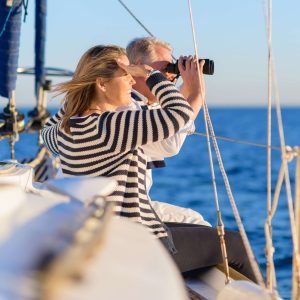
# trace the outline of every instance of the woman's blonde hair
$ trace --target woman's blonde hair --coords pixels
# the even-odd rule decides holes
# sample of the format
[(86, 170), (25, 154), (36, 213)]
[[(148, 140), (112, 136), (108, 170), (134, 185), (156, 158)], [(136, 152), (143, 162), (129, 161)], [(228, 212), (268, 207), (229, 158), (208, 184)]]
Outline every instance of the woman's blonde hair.
[(59, 94), (66, 93), (64, 100), (64, 113), (61, 126), (65, 132), (70, 133), (70, 126), (69, 121), (72, 116), (79, 115), (88, 109), (94, 99), (95, 93), (95, 88), (96, 80), (98, 77), (110, 79), (119, 68), (115, 60), (126, 53), (125, 49), (112, 45), (106, 46), (102, 45), (98, 45), (91, 48), (84, 53), (79, 62), (74, 73), (73, 78), (69, 81), (56, 85), (53, 91)]

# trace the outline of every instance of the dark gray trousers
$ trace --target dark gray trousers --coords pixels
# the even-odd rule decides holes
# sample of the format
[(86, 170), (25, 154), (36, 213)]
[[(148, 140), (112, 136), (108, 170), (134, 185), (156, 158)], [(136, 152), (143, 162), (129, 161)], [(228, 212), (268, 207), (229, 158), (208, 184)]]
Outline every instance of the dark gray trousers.
[[(188, 272), (222, 263), (223, 262), (219, 239), (218, 233), (216, 228), (205, 226), (192, 224), (178, 223), (165, 223), (172, 235), (173, 240), (177, 253), (171, 254), (180, 271), (183, 273)], [(236, 270), (256, 283), (256, 280), (248, 259), (240, 234), (234, 231), (225, 231), (225, 239), (229, 266)]]

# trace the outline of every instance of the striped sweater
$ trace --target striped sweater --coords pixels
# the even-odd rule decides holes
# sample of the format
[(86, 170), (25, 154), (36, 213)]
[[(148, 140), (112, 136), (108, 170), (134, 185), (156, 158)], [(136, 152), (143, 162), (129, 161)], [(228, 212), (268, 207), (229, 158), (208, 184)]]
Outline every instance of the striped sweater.
[(145, 183), (147, 159), (141, 148), (142, 145), (162, 140), (173, 135), (188, 122), (192, 115), (192, 109), (175, 87), (173, 83), (169, 82), (160, 72), (154, 72), (147, 80), (147, 84), (153, 93), (158, 99), (161, 105), (161, 109), (137, 111), (107, 111), (100, 114), (94, 113), (84, 117), (71, 117), (70, 122), (70, 128), (71, 134), (67, 134), (61, 127), (61, 118), (63, 110), (59, 112), (46, 123), (42, 131), (42, 136), (45, 144), (52, 153), (60, 158), (62, 170), (65, 176), (105, 176), (115, 178), (118, 182), (118, 186), (108, 200), (115, 202), (115, 211), (118, 215), (127, 217), (146, 226), (159, 238), (167, 237), (167, 233), (162, 223), (158, 218), (152, 208), (148, 198)]

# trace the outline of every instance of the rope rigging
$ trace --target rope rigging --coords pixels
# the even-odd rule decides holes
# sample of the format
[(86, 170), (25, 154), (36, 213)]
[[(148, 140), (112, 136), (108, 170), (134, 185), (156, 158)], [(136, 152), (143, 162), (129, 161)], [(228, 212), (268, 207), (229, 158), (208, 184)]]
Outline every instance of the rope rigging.
[(273, 245), (272, 234), (272, 219), (277, 206), (284, 173), (283, 164), (281, 167), (276, 187), (272, 206), (271, 191), (271, 149), (270, 151), (271, 143), (271, 127), (272, 123), (271, 114), (272, 92), (272, 17), (271, 10), (272, 2), (269, 0), (266, 6), (266, 11), (265, 15), (266, 21), (267, 41), (268, 47), (268, 82), (267, 113), (267, 146), (268, 144), (267, 153), (267, 219), (265, 225), (266, 247), (265, 251), (266, 261), (266, 272), (267, 276), (266, 280), (267, 288), (274, 294), (276, 293), (277, 287), (275, 269), (273, 256), (274, 256), (275, 249)]
[(294, 254), (293, 261), (293, 299), (299, 299), (300, 297), (300, 242), (300, 148), (298, 147), (294, 147), (294, 152), (298, 153), (297, 154), (297, 159), (295, 177), (295, 212), (296, 234), (296, 242), (298, 247), (298, 251)]
[(28, 8), (29, 0), (22, 0), (22, 4), (24, 8), (24, 15), (23, 22), (26, 22), (26, 18), (28, 14)]
[[(205, 124), (207, 135), (208, 137), (208, 127), (212, 137), (213, 144), (219, 165), (220, 170), (223, 177), (224, 182), (226, 189), (237, 225), (249, 259), (250, 263), (256, 278), (260, 286), (264, 287), (264, 281), (252, 250), (239, 214), (235, 201), (232, 194), (229, 182), (221, 157), (216, 139), (213, 137), (215, 136), (214, 131), (209, 114), (207, 105), (205, 99), (203, 104)], [(209, 151), (210, 164), (212, 175), (212, 181), (214, 189), (216, 206), (219, 219), (218, 220), (219, 233), (222, 251), (226, 251), (225, 243), (223, 241), (222, 233), (224, 233), (224, 227), (219, 209), (218, 199), (213, 165), (211, 152), (211, 148), (209, 138), (207, 138), (208, 149)], [(193, 39), (194, 47), (197, 61), (199, 57), (198, 53), (198, 49), (195, 36), (195, 31), (193, 22), (192, 9), (191, 5), (190, 0), (188, 0), (188, 4), (189, 8)], [(197, 68), (199, 81), (201, 79), (200, 72), (199, 67)], [(228, 262), (226, 262), (226, 256), (223, 256), (225, 267)], [(226, 284), (228, 281), (228, 277), (229, 275), (226, 271)]]
[[(236, 143), (252, 146), (259, 148), (269, 148), (274, 151), (280, 151), (281, 153), (281, 148), (277, 146), (269, 146), (265, 144), (255, 142), (251, 141), (236, 139), (231, 138), (223, 136), (217, 135), (212, 135), (208, 134), (209, 138), (214, 138), (218, 140), (222, 140), (231, 142)], [(190, 135), (196, 135), (200, 136), (207, 137), (207, 134), (205, 133), (195, 132), (191, 132)]]
[[(11, 7), (9, 11), (6, 19), (0, 32), (0, 37), (2, 36), (6, 29), (6, 27), (9, 21), (11, 15), (15, 7), (17, 0), (12, 0), (12, 2), (10, 3), (8, 3), (10, 1), (7, 1), (8, 4), (6, 5)], [(24, 8), (24, 17), (23, 22), (27, 21), (26, 20), (26, 16), (28, 15), (28, 4), (29, 0), (22, 0), (22, 5)]]
[[(268, 217), (265, 228), (266, 233), (267, 245), (266, 249), (268, 270), (267, 275), (267, 288), (273, 292), (273, 296), (277, 297), (275, 271), (273, 260), (274, 249), (271, 242), (271, 219), (275, 213), (279, 197), (280, 189), (284, 178), (286, 185), (286, 189), (294, 248), (294, 262), (293, 299), (297, 299), (300, 294), (300, 253), (299, 255), (300, 243), (299, 231), (300, 223), (300, 180), (299, 151), (297, 147), (293, 149), (285, 145), (284, 140), (282, 121), (279, 100), (278, 86), (275, 81), (276, 96), (275, 94), (277, 118), (280, 140), (280, 147), (271, 146), (271, 98), (272, 84), (275, 79), (274, 72), (274, 64), (272, 54), (271, 32), (272, 22), (271, 17), (272, 5), (271, 0), (268, 0), (266, 18), (266, 22), (268, 46), (268, 126), (267, 144), (261, 144), (249, 141), (238, 140), (221, 136), (215, 136), (205, 100), (203, 107), (205, 122), (206, 133), (193, 132), (194, 135), (203, 136), (207, 137), (208, 150), (210, 147), (210, 139), (212, 139), (227, 192), (237, 223), (248, 253), (251, 262), (257, 278), (261, 286), (264, 286), (264, 282), (256, 262), (236, 207), (225, 170), (222, 161), (217, 144), (217, 140), (224, 140), (268, 149), (267, 150), (267, 203)], [(271, 200), (271, 150), (280, 151), (282, 154), (282, 165), (280, 170), (273, 200)], [(296, 228), (295, 221), (295, 215), (293, 210), (293, 206), (287, 162), (297, 155), (298, 159), (296, 177), (295, 198), (298, 211), (296, 221), (298, 222)], [(218, 199), (216, 195), (215, 177), (212, 165), (211, 164), (212, 181), (214, 189), (218, 220), (221, 216), (218, 212)], [(192, 15), (192, 11), (190, 1), (188, 0), (196, 57), (198, 57), (197, 52)], [(151, 36), (153, 35), (134, 15), (123, 2), (119, 1), (126, 9)], [(209, 155), (211, 162), (211, 151), (209, 150)], [(210, 133), (208, 132), (209, 127)]]
[[(288, 206), (293, 246), (293, 283), (292, 300), (299, 299), (300, 291), (300, 257), (299, 253), (300, 249), (299, 238), (300, 216), (299, 209), (300, 200), (299, 193), (300, 184), (299, 163), (300, 156), (298, 147), (291, 148), (286, 146), (285, 142), (280, 102), (279, 91), (276, 75), (272, 51), (272, 19), (271, 15), (272, 7), (272, 1), (268, 0), (266, 12), (266, 25), (268, 41), (268, 145), (271, 146), (271, 98), (272, 84), (274, 84), (275, 92), (275, 99), (277, 118), (278, 129), (281, 148), (281, 157), (282, 161), (275, 190), (273, 201), (271, 201), (271, 157), (270, 146), (268, 149), (267, 156), (268, 154), (268, 173), (267, 188), (268, 192), (267, 199), (268, 216), (265, 224), (266, 242), (267, 276), (267, 287), (273, 294), (275, 296), (277, 295), (276, 284), (276, 278), (273, 258), (274, 248), (272, 244), (272, 227), (271, 222), (276, 210), (283, 179), (285, 180), (286, 193)], [(294, 157), (297, 157), (297, 165), (295, 179), (295, 205), (296, 209), (294, 210), (288, 166), (288, 163), (291, 162)]]
[[(285, 143), (282, 118), (281, 113), (279, 92), (275, 69), (275, 64), (274, 64), (271, 39), (272, 35), (272, 19), (271, 15), (272, 7), (272, 1), (268, 0), (267, 8), (265, 13), (268, 42), (268, 113), (268, 145), (271, 145), (271, 119), (270, 115), (271, 105), (271, 98), (272, 84), (274, 84), (275, 92), (275, 99), (277, 118), (278, 130), (281, 148), (281, 159), (282, 161), (274, 194), (273, 203), (271, 200), (271, 180), (268, 176), (268, 191), (267, 199), (268, 215), (265, 225), (266, 241), (267, 277), (267, 288), (276, 296), (277, 292), (276, 287), (276, 278), (273, 258), (274, 248), (272, 242), (272, 219), (275, 214), (278, 202), (279, 195), (283, 181), (285, 180), (286, 193), (293, 245), (293, 284), (292, 299), (299, 299), (300, 293), (300, 267), (299, 250), (300, 246), (299, 241), (299, 232), (300, 222), (299, 224), (300, 214), (296, 212), (299, 209), (300, 199), (299, 195), (300, 181), (298, 169), (300, 156), (298, 147), (291, 148), (286, 146)], [(297, 157), (297, 167), (295, 177), (295, 211), (293, 208), (293, 203), (289, 173), (288, 164), (295, 157)], [(268, 150), (268, 175), (271, 176), (269, 170), (271, 163), (271, 157), (270, 150)]]
[[(225, 282), (227, 285), (230, 281), (229, 276), (229, 265), (227, 256), (227, 252), (225, 240), (225, 231), (221, 213), (220, 209), (215, 175), (213, 163), (211, 147), (207, 122), (206, 116), (204, 113), (205, 127), (206, 133), (209, 158), (210, 167), (213, 187), (217, 214), (217, 231), (219, 236), (222, 255), (225, 272)], [(194, 25), (193, 20), (192, 9), (190, 0), (188, 0), (188, 5), (191, 25), (193, 41), (196, 59), (199, 62), (198, 47), (196, 42)], [(199, 64), (197, 64), (197, 73), (199, 82), (201, 82), (200, 70), (199, 69)], [(205, 96), (203, 101), (203, 105), (205, 108)], [(204, 93), (205, 95), (205, 90)]]
[(125, 9), (137, 22), (150, 36), (154, 37), (154, 36), (146, 26), (137, 18), (129, 8), (125, 5), (123, 1), (119, 0), (118, 1)]

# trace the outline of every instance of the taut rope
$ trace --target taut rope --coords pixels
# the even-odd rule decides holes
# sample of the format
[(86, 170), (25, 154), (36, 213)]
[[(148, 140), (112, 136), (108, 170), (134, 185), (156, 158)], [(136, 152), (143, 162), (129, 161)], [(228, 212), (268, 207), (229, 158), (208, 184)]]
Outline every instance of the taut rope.
[[(271, 83), (274, 82), (275, 92), (275, 100), (279, 135), (280, 139), (282, 163), (274, 196), (273, 203), (273, 207), (271, 207), (271, 203), (268, 194), (268, 215), (265, 226), (266, 230), (266, 237), (267, 241), (266, 246), (267, 266), (268, 288), (272, 291), (274, 296), (276, 293), (276, 282), (273, 258), (274, 249), (272, 245), (271, 238), (272, 229), (271, 224), (271, 220), (275, 212), (277, 205), (280, 190), (284, 176), (285, 182), (287, 199), (293, 245), (293, 300), (299, 299), (300, 291), (300, 277), (299, 238), (300, 214), (296, 214), (293, 208), (293, 202), (288, 167), (288, 163), (296, 156), (298, 156), (297, 168), (295, 184), (296, 188), (295, 197), (295, 202), (297, 199), (297, 208), (298, 206), (300, 201), (299, 192), (299, 148), (295, 147), (293, 150), (285, 145), (284, 133), (281, 113), (279, 92), (272, 53), (271, 34), (271, 0), (268, 0), (267, 26), (268, 40), (268, 58), (269, 64), (268, 68), (269, 80), (269, 90), (271, 90)], [(271, 101), (268, 101), (268, 118), (270, 121), (271, 109)], [(268, 140), (271, 140), (271, 127), (268, 123)], [(271, 183), (268, 179), (268, 191), (271, 190)], [(296, 229), (296, 219), (298, 227)], [(269, 147), (272, 143), (268, 143)], [(271, 159), (269, 163), (271, 164)]]
[(123, 1), (119, 0), (118, 1), (125, 9), (137, 22), (149, 35), (153, 37), (154, 36), (150, 31), (133, 13), (124, 3)]
[[(135, 20), (150, 36), (154, 37), (154, 36), (150, 30), (141, 22), (129, 8), (125, 4), (122, 0), (118, 0), (118, 1), (125, 9)], [(176, 58), (172, 55), (173, 60), (176, 60)]]
[(18, 114), (16, 110), (15, 93), (15, 91), (13, 91), (10, 96), (9, 101), (9, 110), (12, 116), (13, 120), (12, 129), (12, 133), (10, 136), (10, 141), (11, 159), (14, 160), (15, 160), (15, 147), (14, 149), (15, 144), (19, 139), (18, 122), (17, 120)]
[(296, 252), (293, 258), (293, 299), (299, 299), (300, 297), (300, 263), (300, 148), (295, 146), (294, 150), (297, 155), (296, 171), (295, 180), (295, 212), (296, 234), (296, 241), (298, 248), (298, 252)]
[[(217, 229), (220, 241), (220, 243), (225, 272), (226, 277), (225, 282), (226, 284), (230, 282), (229, 273), (229, 268), (225, 238), (225, 233), (224, 224), (222, 220), (222, 217), (219, 205), (218, 195), (215, 175), (213, 162), (212, 155), (210, 140), (209, 135), (209, 131), (207, 123), (207, 115), (208, 114), (204, 113), (205, 127), (207, 139), (208, 152), (213, 186), (215, 202), (217, 214)], [(190, 0), (188, 0), (188, 4), (192, 33), (194, 48), (195, 52), (196, 60), (199, 61), (198, 48), (195, 36), (195, 32), (191, 5)], [(197, 73), (199, 82), (203, 81), (200, 74), (199, 64), (197, 64)], [(205, 99), (203, 99), (204, 110), (207, 110)]]
[(267, 219), (265, 224), (266, 246), (265, 252), (266, 258), (267, 287), (267, 288), (274, 293), (275, 293), (277, 287), (275, 269), (273, 257), (275, 250), (273, 246), (272, 235), (272, 226), (271, 222), (274, 214), (272, 213), (275, 209), (276, 211), (280, 191), (282, 184), (284, 173), (284, 168), (282, 164), (281, 170), (279, 175), (275, 193), (272, 208), (271, 191), (271, 149), (270, 151), (271, 143), (271, 113), (272, 91), (272, 13), (272, 2), (268, 0), (268, 3), (266, 17), (267, 39), (268, 43), (268, 81), (267, 116), (267, 146), (268, 144), (267, 153)]
[(208, 135), (204, 133), (198, 132), (192, 132), (188, 133), (191, 135), (195, 135), (207, 137), (207, 136), (210, 138), (214, 137), (215, 138), (218, 140), (222, 140), (232, 142), (237, 143), (254, 146), (260, 148), (269, 148), (272, 150), (281, 151), (281, 149), (280, 147), (272, 146), (268, 146), (268, 145), (255, 142), (251, 141), (235, 139), (223, 136), (218, 135), (212, 136), (214, 135)]
[(9, 21), (9, 19), (15, 7), (14, 4), (15, 4), (15, 0), (14, 0), (11, 5), (11, 7), (5, 21), (0, 33), (0, 37), (2, 36), (6, 29), (6, 27)]
[[(264, 281), (252, 250), (239, 214), (235, 201), (232, 194), (228, 178), (222, 162), (222, 161), (218, 146), (215, 136), (214, 131), (209, 114), (207, 105), (204, 99), (203, 107), (204, 105), (204, 111), (205, 123), (208, 123), (214, 147), (218, 161), (219, 165), (223, 178), (226, 189), (237, 225), (239, 229), (250, 263), (258, 283), (263, 287), (265, 286)], [(192, 10), (190, 0), (188, 1), (193, 37), (196, 59), (198, 59), (197, 44), (196, 45), (195, 31), (193, 23)], [(215, 184), (214, 173), (212, 173), (213, 183), (215, 192)], [(209, 139), (208, 140), (208, 145), (210, 154), (209, 155), (211, 160), (211, 153)], [(199, 80), (201, 80), (200, 72), (199, 68), (197, 68)], [(217, 200), (218, 201), (216, 196), (215, 196), (216, 204), (218, 208)], [(213, 170), (212, 162), (211, 164), (211, 169)], [(205, 124), (205, 125), (207, 129), (207, 124)]]

